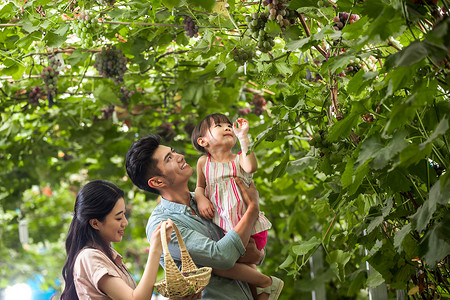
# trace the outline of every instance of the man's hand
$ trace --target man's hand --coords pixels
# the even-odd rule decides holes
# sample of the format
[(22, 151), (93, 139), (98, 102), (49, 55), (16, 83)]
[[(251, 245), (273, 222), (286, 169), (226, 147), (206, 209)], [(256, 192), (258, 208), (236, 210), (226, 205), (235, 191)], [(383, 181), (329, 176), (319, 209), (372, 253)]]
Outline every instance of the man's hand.
[(214, 217), (214, 207), (212, 203), (210, 202), (208, 198), (204, 197), (197, 197), (197, 204), (200, 215), (204, 218), (210, 220)]
[(239, 187), (244, 201), (248, 208), (252, 206), (258, 210), (259, 213), (259, 194), (253, 182), (253, 180), (248, 188), (240, 178), (234, 177), (235, 182), (237, 183)]
[(260, 250), (257, 249), (256, 244), (253, 238), (250, 238), (248, 245), (247, 244), (245, 255), (239, 258), (237, 262), (241, 263), (252, 264), (256, 264), (256, 265), (260, 263), (264, 257), (265, 254), (264, 249)]

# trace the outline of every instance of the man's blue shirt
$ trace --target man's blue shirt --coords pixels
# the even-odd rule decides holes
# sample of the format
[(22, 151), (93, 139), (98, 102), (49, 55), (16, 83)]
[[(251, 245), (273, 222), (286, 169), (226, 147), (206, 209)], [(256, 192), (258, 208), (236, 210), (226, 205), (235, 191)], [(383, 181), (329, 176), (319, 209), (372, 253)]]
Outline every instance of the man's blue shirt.
[[(149, 242), (152, 233), (161, 222), (169, 218), (177, 225), (187, 249), (195, 264), (199, 267), (207, 266), (217, 269), (228, 269), (234, 266), (239, 257), (245, 254), (245, 248), (238, 234), (233, 230), (224, 235), (222, 229), (217, 226), (212, 222), (202, 218), (199, 214), (197, 206), (194, 198), (194, 193), (191, 193), (191, 200), (190, 204), (197, 215), (192, 214), (191, 208), (185, 205), (171, 202), (161, 198), (161, 202), (154, 210), (148, 221), (146, 231)], [(202, 294), (202, 299), (253, 299), (247, 283), (218, 276), (212, 274), (210, 282)], [(175, 233), (173, 232), (171, 241), (168, 246), (171, 255), (177, 265), (181, 266), (180, 250)], [(161, 256), (160, 264), (164, 267), (164, 258)]]

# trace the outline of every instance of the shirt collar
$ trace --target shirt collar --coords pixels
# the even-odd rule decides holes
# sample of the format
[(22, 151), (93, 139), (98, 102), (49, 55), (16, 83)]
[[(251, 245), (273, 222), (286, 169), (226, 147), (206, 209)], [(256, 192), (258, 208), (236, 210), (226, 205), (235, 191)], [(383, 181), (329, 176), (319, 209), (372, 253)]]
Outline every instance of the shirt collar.
[[(172, 202), (161, 197), (161, 200), (160, 205), (164, 208), (170, 210), (179, 212), (184, 213), (190, 213), (191, 212), (189, 207), (183, 204)], [(197, 206), (197, 205), (194, 199), (194, 193), (190, 192), (190, 204), (191, 206), (196, 212), (198, 215)]]
[(111, 247), (112, 253), (112, 257), (115, 263), (120, 266), (121, 264), (122, 266), (123, 261), (122, 257), (115, 249)]

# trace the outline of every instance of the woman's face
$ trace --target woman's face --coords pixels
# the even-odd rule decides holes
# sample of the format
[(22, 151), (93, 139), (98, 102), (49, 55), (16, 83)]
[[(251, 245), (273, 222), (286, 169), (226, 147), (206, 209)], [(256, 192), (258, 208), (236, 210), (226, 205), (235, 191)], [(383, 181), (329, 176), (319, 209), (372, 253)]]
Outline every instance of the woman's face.
[(126, 209), (124, 199), (120, 198), (116, 203), (114, 207), (111, 211), (105, 218), (102, 222), (98, 222), (98, 231), (101, 237), (104, 241), (108, 243), (115, 242), (120, 242), (123, 236), (125, 227), (129, 224), (125, 216)]

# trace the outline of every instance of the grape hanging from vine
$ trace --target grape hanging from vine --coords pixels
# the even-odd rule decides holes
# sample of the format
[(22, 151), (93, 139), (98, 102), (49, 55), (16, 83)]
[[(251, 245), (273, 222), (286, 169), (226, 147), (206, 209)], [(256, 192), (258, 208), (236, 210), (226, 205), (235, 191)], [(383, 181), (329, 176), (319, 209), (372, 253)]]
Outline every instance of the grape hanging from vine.
[(86, 48), (93, 45), (93, 41), (94, 37), (97, 33), (100, 28), (100, 26), (97, 19), (88, 12), (84, 11), (77, 15), (74, 19), (72, 23), (73, 32), (75, 33), (78, 38), (80, 38), (82, 47)]
[(186, 32), (187, 36), (191, 37), (191, 38), (197, 35), (199, 27), (198, 26), (192, 19), (191, 17), (185, 16), (182, 22), (185, 24), (184, 29)]
[(272, 49), (275, 44), (274, 39), (271, 35), (268, 34), (266, 24), (268, 20), (268, 13), (254, 13), (250, 16), (247, 16), (246, 20), (248, 23), (248, 27), (249, 31), (256, 40), (259, 48), (263, 52), (268, 52)]
[(102, 77), (107, 78), (112, 78), (117, 86), (120, 82), (123, 82), (123, 76), (127, 69), (127, 58), (123, 55), (121, 50), (114, 47), (104, 47), (101, 52), (96, 55), (95, 63), (94, 66)]
[(48, 57), (49, 63), (49, 65), (42, 70), (41, 74), (41, 78), (43, 79), (46, 89), (49, 106), (50, 108), (53, 104), (53, 100), (56, 95), (57, 91), (57, 86), (59, 74), (59, 72), (57, 69), (61, 64), (61, 62), (54, 56), (52, 55)]
[(241, 65), (244, 65), (246, 62), (251, 61), (254, 56), (254, 52), (249, 49), (243, 48), (239, 48), (235, 47), (230, 53), (230, 54), (235, 62)]

